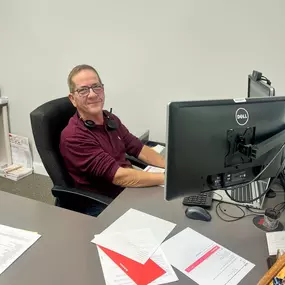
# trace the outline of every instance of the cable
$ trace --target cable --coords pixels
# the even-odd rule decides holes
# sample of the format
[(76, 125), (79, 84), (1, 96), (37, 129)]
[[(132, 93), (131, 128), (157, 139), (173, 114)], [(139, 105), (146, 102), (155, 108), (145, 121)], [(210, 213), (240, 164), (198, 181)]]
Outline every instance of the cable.
[[(246, 210), (247, 210), (253, 214), (246, 214), (242, 207), (238, 205), (234, 204), (231, 204), (231, 206), (234, 206), (239, 209), (242, 213), (242, 215), (237, 217), (238, 216), (234, 216), (227, 213), (225, 209), (222, 209), (221, 205), (223, 204), (227, 204), (226, 202), (222, 202), (222, 197), (220, 194), (216, 193), (214, 194), (217, 195), (221, 197), (221, 200), (217, 203), (216, 208), (216, 213), (218, 217), (222, 220), (226, 222), (234, 222), (242, 219), (249, 216), (253, 216), (264, 215), (265, 213), (265, 211), (259, 210), (256, 211), (252, 209), (247, 205), (246, 207), (245, 205)], [(285, 201), (280, 203), (279, 203), (273, 207), (273, 211), (274, 209), (277, 213), (277, 215), (281, 214), (285, 209)], [(221, 213), (230, 218), (232, 219), (226, 219), (221, 216)], [(219, 212), (220, 210), (220, 214)]]
[(221, 196), (220, 194), (215, 192), (214, 195), (218, 195), (219, 196), (221, 200), (218, 201), (221, 201), (223, 200), (222, 194)]
[(277, 212), (281, 214), (285, 209), (285, 202), (282, 202), (278, 204), (273, 207), (273, 210), (277, 211), (279, 211)]
[(279, 177), (281, 186), (283, 187), (284, 193), (285, 191), (285, 177), (284, 170), (280, 173)]
[[(216, 206), (216, 213), (218, 217), (222, 220), (226, 222), (232, 222), (237, 221), (245, 217), (250, 216), (253, 214), (246, 215), (244, 211), (240, 206), (235, 204), (231, 204), (231, 206), (233, 206), (237, 208), (242, 212), (242, 216), (236, 217), (227, 213), (225, 209), (223, 210), (221, 207), (222, 204), (229, 204), (224, 202), (223, 201), (223, 196), (218, 193), (214, 193), (214, 195), (218, 195), (219, 196), (221, 200), (218, 200), (218, 202)], [(255, 214), (262, 214), (265, 212), (255, 212), (248, 207), (250, 206), (246, 206), (246, 209), (251, 212)], [(223, 218), (218, 211), (218, 208), (222, 214), (223, 213), (226, 216), (230, 218), (231, 218), (231, 220)]]
[(266, 77), (265, 76), (261, 76), (261, 80), (263, 81), (267, 81), (265, 82), (269, 85), (271, 85), (271, 81)]
[[(242, 215), (237, 217), (226, 213), (226, 210), (221, 208), (222, 203), (223, 204), (228, 204), (220, 201), (216, 206), (216, 213), (218, 217), (222, 220), (226, 222), (234, 222), (242, 219), (249, 216), (256, 216), (257, 214), (246, 214), (244, 210), (243, 210), (241, 206), (233, 204), (231, 205), (237, 207), (242, 213)], [(223, 218), (220, 214), (219, 212), (220, 211), (222, 213), (226, 216), (230, 218), (231, 218), (231, 220)], [(263, 213), (258, 213), (258, 214), (262, 214)], [(219, 211), (218, 210), (219, 208)]]
[(266, 212), (262, 210), (258, 211), (255, 211), (251, 209), (247, 204), (246, 206), (245, 206), (247, 210), (253, 213), (258, 214), (263, 214)]
[[(277, 172), (276, 176), (272, 179), (267, 187), (267, 188), (264, 193), (263, 193), (257, 197), (253, 199), (245, 201), (241, 201), (234, 199), (236, 198), (231, 197), (229, 193), (228, 194), (228, 189), (225, 190), (227, 196), (233, 201), (240, 203), (251, 203), (261, 198), (265, 195), (267, 194), (267, 193), (270, 189), (272, 185), (276, 180), (278, 177), (280, 173), (284, 168), (285, 164), (285, 159), (284, 159), (280, 167)], [(282, 151), (285, 145), (284, 143), (283, 145), (278, 152), (276, 156), (275, 154), (274, 160), (276, 158), (278, 154)], [(243, 186), (239, 186), (237, 187), (241, 187)], [(269, 162), (272, 163), (272, 162), (273, 161)], [(267, 166), (268, 167), (269, 163)]]
[[(216, 213), (220, 219), (226, 222), (232, 222), (237, 221), (245, 217), (245, 212), (240, 208), (243, 213), (243, 215), (239, 217), (230, 216), (234, 219), (228, 220), (229, 219), (224, 219), (219, 213), (218, 208), (221, 212), (221, 213), (225, 214), (224, 211), (222, 211), (221, 206), (222, 203), (225, 203), (223, 202), (218, 202), (218, 204), (216, 206)], [(229, 215), (226, 214), (228, 217)]]
[[(249, 182), (242, 184), (237, 185), (226, 188), (215, 189), (205, 190), (201, 192), (204, 193), (219, 190), (225, 190), (223, 191), (229, 190), (233, 190), (237, 188), (248, 186), (252, 183), (256, 181), (267, 169), (274, 161), (279, 154), (281, 153), (285, 146), (285, 144), (284, 143), (277, 153), (272, 159), (261, 172), (257, 175)], [(239, 202), (241, 201), (237, 201), (235, 202)], [(259, 199), (258, 197), (256, 200)], [(279, 170), (278, 171), (279, 173)]]
[[(215, 209), (216, 211), (217, 216), (222, 220), (226, 222), (231, 222), (236, 221), (246, 216), (245, 215), (245, 214), (243, 210), (237, 205), (232, 204), (232, 206), (236, 206), (238, 208), (242, 211), (244, 215), (241, 217), (235, 217), (230, 215), (226, 213), (225, 214), (225, 210), (223, 211), (222, 212), (221, 205), (225, 202), (221, 202), (223, 201), (223, 196), (218, 193), (214, 193), (214, 195), (218, 195), (220, 198), (219, 202), (217, 204)], [(234, 219), (235, 220), (227, 220), (222, 217), (221, 216), (218, 211), (218, 207), (221, 212), (222, 213), (227, 216)]]

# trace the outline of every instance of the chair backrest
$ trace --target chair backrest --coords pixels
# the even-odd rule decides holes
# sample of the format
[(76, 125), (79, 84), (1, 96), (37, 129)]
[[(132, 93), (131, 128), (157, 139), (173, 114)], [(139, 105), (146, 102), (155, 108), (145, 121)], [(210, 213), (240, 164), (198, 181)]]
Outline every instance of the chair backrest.
[(61, 133), (68, 123), (69, 119), (73, 116), (76, 110), (67, 97), (53, 100), (42, 105), (36, 109), (30, 114), (32, 129), (36, 146), (45, 168), (50, 177), (55, 185), (62, 186), (73, 186), (73, 180), (69, 175), (65, 167), (64, 162), (59, 150), (60, 136)]

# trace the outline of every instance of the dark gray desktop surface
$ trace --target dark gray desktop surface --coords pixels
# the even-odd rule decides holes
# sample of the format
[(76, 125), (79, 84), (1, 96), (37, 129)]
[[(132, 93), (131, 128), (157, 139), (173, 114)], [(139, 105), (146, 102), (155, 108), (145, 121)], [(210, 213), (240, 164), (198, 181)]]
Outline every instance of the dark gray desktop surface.
[[(120, 195), (96, 220), (96, 233), (98, 234), (130, 208), (133, 208), (166, 220), (176, 223), (177, 225), (168, 238), (184, 229), (184, 228), (189, 227), (208, 237), (239, 255), (255, 264), (253, 270), (244, 278), (240, 284), (249, 285), (257, 284), (259, 280), (267, 270), (266, 258), (268, 257), (268, 252), (265, 232), (258, 229), (252, 224), (252, 220), (253, 216), (247, 217), (239, 221), (230, 223), (225, 222), (219, 219), (215, 212), (215, 206), (210, 212), (212, 216), (212, 222), (207, 222), (191, 220), (185, 217), (184, 211), (186, 207), (181, 204), (182, 200), (178, 199), (170, 202), (164, 200), (163, 188), (159, 187), (135, 189), (125, 189)], [(266, 199), (265, 207), (271, 206), (284, 201), (283, 193), (277, 193), (277, 197), (273, 199)], [(197, 284), (177, 270), (175, 270), (180, 281), (172, 284)], [(226, 207), (230, 213), (238, 215), (240, 212), (234, 212), (230, 205)], [(285, 222), (285, 212), (281, 217), (281, 221)]]
[(65, 284), (72, 285), (85, 285), (104, 284), (100, 263), (98, 258), (96, 246), (90, 242), (95, 232), (96, 218), (70, 211), (4, 192), (0, 191), (0, 223), (5, 225), (37, 232), (43, 236), (5, 271), (0, 276), (0, 285), (32, 285), (36, 284), (47, 285), (61, 285)]
[[(194, 229), (254, 263), (256, 266), (240, 284), (250, 285), (255, 284), (267, 269), (266, 260), (268, 254), (265, 233), (255, 228), (252, 224), (252, 216), (233, 223), (226, 223), (220, 220), (212, 210), (211, 213), (213, 218), (211, 222), (196, 221), (187, 219), (184, 214), (184, 207), (181, 203), (181, 199), (170, 202), (166, 202), (163, 197), (163, 188), (159, 187), (139, 189), (127, 189), (97, 218), (91, 217), (25, 198), (0, 191), (0, 224), (38, 232), (43, 236), (0, 276), (0, 285), (7, 285), (18, 284), (25, 285), (38, 284), (45, 285), (74, 284), (89, 285), (98, 285), (105, 284), (95, 244), (90, 242), (94, 234), (98, 234), (131, 207), (173, 222), (177, 224), (170, 236), (182, 230), (186, 227), (190, 227)], [(179, 280), (176, 284), (196, 284), (176, 269)], [(276, 199), (271, 200), (270, 204), (275, 205), (278, 201), (283, 201), (283, 197), (279, 194)], [(283, 214), (281, 221), (285, 221)]]

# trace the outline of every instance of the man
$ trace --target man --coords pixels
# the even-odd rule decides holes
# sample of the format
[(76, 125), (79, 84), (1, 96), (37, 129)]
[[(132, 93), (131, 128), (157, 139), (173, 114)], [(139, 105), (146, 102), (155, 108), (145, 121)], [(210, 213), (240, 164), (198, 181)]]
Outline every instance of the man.
[[(68, 84), (70, 92), (69, 99), (76, 108), (78, 110), (70, 120), (66, 128), (62, 131), (60, 143), (60, 150), (69, 173), (73, 179), (77, 188), (92, 190), (114, 198), (126, 187), (144, 187), (164, 184), (164, 174), (160, 173), (150, 173), (133, 169), (130, 163), (125, 157), (125, 153), (138, 158), (148, 164), (164, 168), (165, 164), (164, 158), (150, 148), (142, 144), (139, 139), (132, 135), (116, 116), (108, 112), (103, 110), (105, 98), (104, 87), (98, 73), (92, 66), (86, 65), (78, 65), (70, 73), (68, 77)], [(102, 205), (94, 204), (84, 205), (81, 210), (92, 215), (97, 215), (102, 209)]]

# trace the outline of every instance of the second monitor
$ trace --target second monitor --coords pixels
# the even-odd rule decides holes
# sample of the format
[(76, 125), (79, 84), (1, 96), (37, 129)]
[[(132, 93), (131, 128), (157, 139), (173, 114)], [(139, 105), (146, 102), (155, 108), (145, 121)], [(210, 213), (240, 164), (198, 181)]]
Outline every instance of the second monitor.
[(202, 192), (208, 190), (220, 189), (252, 181), (263, 169), (267, 167), (259, 179), (275, 177), (280, 168), (283, 154), (283, 147), (285, 140), (285, 97), (270, 97), (272, 98), (249, 99), (242, 101), (228, 100), (181, 102), (173, 102), (169, 104), (168, 109), (167, 143), (166, 156), (167, 160), (165, 194), (167, 200)]
[(248, 75), (248, 98), (257, 98), (270, 97), (275, 96), (275, 89), (271, 86), (271, 82), (269, 82), (269, 80), (263, 76), (261, 72), (253, 71), (253, 75)]

